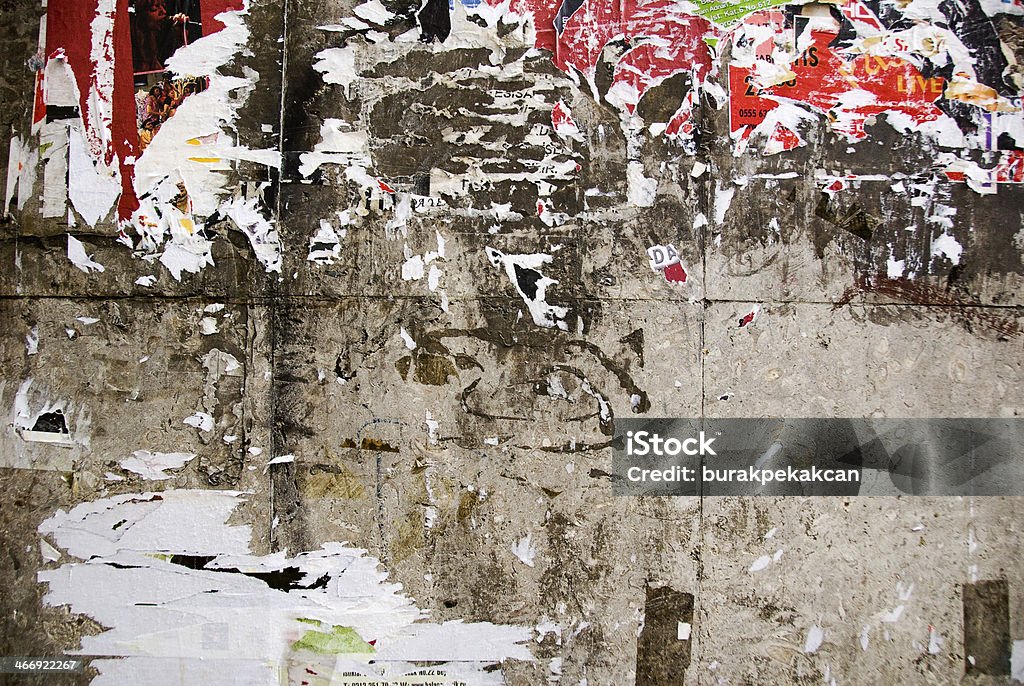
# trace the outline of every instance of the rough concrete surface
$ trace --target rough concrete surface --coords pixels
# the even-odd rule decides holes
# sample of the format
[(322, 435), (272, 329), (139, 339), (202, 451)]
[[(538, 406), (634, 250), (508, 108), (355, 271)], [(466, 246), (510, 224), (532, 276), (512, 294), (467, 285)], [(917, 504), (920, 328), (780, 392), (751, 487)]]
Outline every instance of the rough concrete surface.
[[(398, 674), (436, 668), (441, 683), (596, 686), (1024, 683), (1024, 505), (1019, 497), (613, 497), (612, 446), (616, 420), (649, 417), (1019, 418), (1024, 412), (1024, 118), (1020, 107), (1022, 8), (1012, 3), (763, 3), (727, 20), (698, 3), (321, 1), (201, 0), (226, 12), (221, 30), (206, 17), (177, 73), (206, 78), (142, 149), (132, 98), (132, 16), (144, 16), (142, 0), (0, 2), (0, 171), (6, 192), (0, 238), (0, 656), (84, 657), (79, 675), (0, 674), (0, 683), (423, 683)], [(791, 95), (802, 83), (835, 84), (826, 73), (763, 84), (756, 108), (778, 96), (804, 118), (744, 131), (729, 70), (808, 58), (806, 18), (828, 16), (838, 29), (812, 29), (852, 66), (837, 98)], [(911, 70), (932, 100), (853, 111), (878, 70)], [(854, 64), (858, 39), (936, 26), (949, 53), (917, 47)], [(33, 129), (34, 77), (66, 62), (78, 80), (77, 101), (61, 104), (54, 84)], [(80, 134), (85, 162), (64, 176), (54, 151)], [(652, 270), (648, 248), (673, 245), (680, 265)], [(693, 133), (663, 133), (688, 101)], [(161, 76), (134, 76), (142, 95)], [(561, 33), (551, 27), (558, 8), (569, 13)], [(1006, 161), (1005, 177), (978, 176)], [(976, 143), (988, 125), (998, 142)], [(40, 49), (40, 17), (50, 24)]]

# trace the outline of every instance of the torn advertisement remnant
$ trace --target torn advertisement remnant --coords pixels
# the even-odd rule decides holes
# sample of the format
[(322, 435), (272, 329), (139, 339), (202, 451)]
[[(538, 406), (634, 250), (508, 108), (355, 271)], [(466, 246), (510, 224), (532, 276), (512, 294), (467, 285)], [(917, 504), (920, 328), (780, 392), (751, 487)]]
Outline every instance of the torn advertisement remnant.
[(568, 308), (552, 305), (546, 301), (546, 291), (549, 286), (556, 285), (558, 281), (546, 277), (539, 271), (540, 267), (552, 261), (552, 256), (543, 254), (507, 255), (491, 247), (486, 247), (486, 254), (492, 265), (503, 269), (505, 273), (527, 306), (535, 324), (548, 328), (569, 329), (565, 320), (568, 313)]
[(213, 263), (205, 224), (218, 213), (233, 220), (249, 239), (258, 258), (270, 272), (280, 272), (280, 242), (275, 228), (262, 216), (258, 194), (227, 200), (231, 170), (239, 160), (279, 168), (279, 154), (272, 150), (251, 150), (235, 143), (229, 132), (260, 75), (241, 64), (241, 76), (225, 76), (222, 69), (241, 55), (249, 39), (247, 0), (202, 0), (170, 15), (164, 3), (150, 0), (49, 0), (40, 32), (41, 55), (40, 86), (36, 106), (40, 148), (18, 138), (12, 150), (6, 198), (9, 202), (16, 186), (19, 191), (19, 208), (23, 206), (21, 194), (31, 192), (39, 151), (43, 151), (44, 185), (40, 210), (47, 217), (63, 216), (69, 201), (68, 224), (75, 225), (76, 216), (92, 227), (112, 216), (121, 224), (119, 240), (145, 259), (159, 258), (176, 279)]
[(106, 628), (100, 634), (82, 637), (81, 655), (101, 656), (90, 664), (101, 673), (93, 682), (97, 686), (127, 683), (163, 683), (169, 671), (178, 682), (194, 684), (223, 682), (276, 685), (286, 670), (297, 683), (313, 674), (327, 681), (343, 672), (370, 680), (399, 680), (418, 669), (414, 663), (428, 661), (449, 678), (482, 685), (501, 685), (504, 677), (491, 666), (506, 659), (533, 660), (526, 643), (532, 635), (530, 628), (455, 621), (434, 624), (379, 568), (379, 562), (363, 550), (339, 543), (328, 543), (321, 549), (288, 557), (283, 553), (265, 556), (250, 554), (250, 527), (227, 524), (234, 510), (245, 501), (245, 494), (232, 491), (170, 490), (162, 492), (121, 495), (76, 506), (69, 512), (60, 510), (38, 529), (76, 561), (39, 572), (38, 579), (50, 587), (43, 602), (87, 615)]
[(652, 270), (663, 274), (667, 282), (685, 283), (689, 276), (681, 263), (679, 254), (673, 245), (669, 244), (664, 246), (653, 246), (647, 249), (648, 258)]

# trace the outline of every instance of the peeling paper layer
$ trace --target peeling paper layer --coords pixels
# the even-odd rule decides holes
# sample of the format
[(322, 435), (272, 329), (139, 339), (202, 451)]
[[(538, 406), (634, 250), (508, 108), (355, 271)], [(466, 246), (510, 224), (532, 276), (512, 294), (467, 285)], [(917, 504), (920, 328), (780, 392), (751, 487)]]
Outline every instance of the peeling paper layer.
[[(526, 644), (533, 634), (529, 628), (457, 621), (431, 624), (415, 605), (364, 550), (337, 543), (289, 558), (284, 553), (258, 557), (249, 553), (250, 528), (226, 523), (245, 495), (234, 491), (169, 490), (108, 498), (58, 512), (39, 527), (57, 546), (81, 561), (38, 573), (39, 581), (50, 585), (45, 604), (70, 606), (71, 611), (90, 616), (108, 629), (97, 635), (83, 637), (81, 654), (103, 656), (92, 663), (100, 672), (95, 685), (153, 682), (191, 684), (226, 682), (277, 685), (286, 671), (293, 684), (308, 676), (307, 668), (326, 678), (343, 671), (384, 680), (416, 671), (413, 661), (437, 662), (432, 668), (472, 685), (502, 685), (502, 673), (483, 669), (504, 659), (533, 660)], [(326, 653), (311, 648), (330, 644)], [(347, 638), (326, 642), (325, 635)]]
[(486, 247), (486, 254), (492, 265), (503, 269), (505, 273), (527, 306), (535, 324), (547, 328), (569, 329), (565, 320), (569, 308), (548, 304), (545, 299), (548, 286), (556, 285), (558, 281), (546, 277), (539, 271), (540, 267), (552, 261), (552, 257), (544, 254), (514, 255), (507, 255), (491, 247)]
[(123, 459), (120, 463), (121, 467), (139, 475), (144, 479), (151, 480), (165, 480), (171, 478), (172, 474), (167, 474), (165, 470), (172, 470), (180, 468), (197, 456), (194, 454), (181, 452), (165, 453), (142, 450), (135, 450), (130, 457)]

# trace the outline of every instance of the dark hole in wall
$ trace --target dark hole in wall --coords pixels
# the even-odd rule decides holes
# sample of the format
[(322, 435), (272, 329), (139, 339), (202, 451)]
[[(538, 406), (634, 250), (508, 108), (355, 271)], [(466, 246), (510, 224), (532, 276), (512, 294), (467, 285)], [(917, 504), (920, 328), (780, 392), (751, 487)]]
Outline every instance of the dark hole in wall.
[(692, 594), (679, 592), (669, 587), (652, 588), (648, 586), (646, 592), (644, 627), (638, 639), (636, 677), (635, 686), (683, 686), (685, 669), (690, 665), (691, 640), (679, 640), (679, 623), (693, 623), (694, 598)]
[(514, 268), (516, 279), (520, 289), (527, 298), (531, 301), (537, 300), (537, 285), (542, 276), (540, 272), (527, 268), (523, 268), (518, 265), (514, 264)]
[(966, 674), (1010, 675), (1011, 644), (1009, 625), (1009, 599), (1008, 584), (1006, 580), (988, 580), (964, 585), (962, 595), (964, 622), (964, 650)]
[(62, 410), (58, 409), (53, 412), (43, 413), (37, 419), (31, 431), (68, 434), (69, 432)]
[(325, 588), (330, 577), (326, 573), (309, 584), (301, 584), (306, 575), (297, 567), (291, 566), (278, 570), (263, 572), (243, 572), (234, 568), (214, 568), (206, 569), (206, 565), (214, 560), (217, 556), (189, 555), (171, 555), (170, 563), (192, 569), (226, 573), (239, 573), (259, 580), (267, 584), (271, 588), (285, 592), (298, 589), (320, 589)]
[(443, 43), (451, 32), (451, 23), (448, 0), (428, 0), (417, 16), (421, 27), (420, 41), (431, 44), (435, 39)]

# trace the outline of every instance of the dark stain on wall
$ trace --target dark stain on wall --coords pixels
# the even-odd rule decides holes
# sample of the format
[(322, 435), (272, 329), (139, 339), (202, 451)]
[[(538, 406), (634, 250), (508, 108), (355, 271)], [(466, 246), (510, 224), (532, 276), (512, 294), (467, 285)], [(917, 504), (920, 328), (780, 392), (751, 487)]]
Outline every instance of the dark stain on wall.
[(693, 623), (694, 598), (692, 594), (679, 592), (669, 587), (652, 588), (647, 586), (644, 627), (638, 639), (637, 652), (636, 686), (674, 686), (683, 684), (685, 670), (690, 664), (691, 640), (679, 640), (679, 622)]
[(1009, 675), (1011, 647), (1009, 623), (1009, 591), (1007, 580), (988, 580), (964, 585), (963, 592), (965, 670), (967, 674)]

